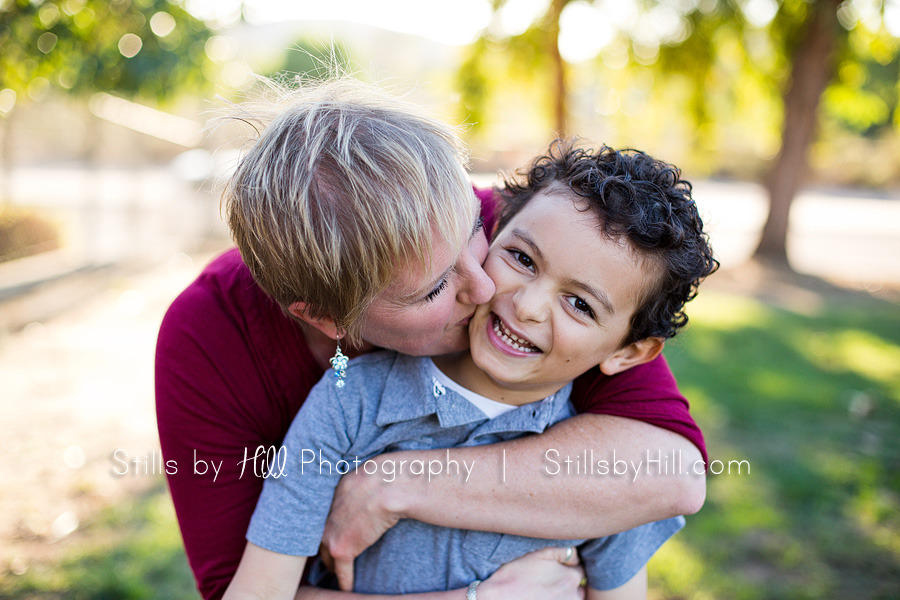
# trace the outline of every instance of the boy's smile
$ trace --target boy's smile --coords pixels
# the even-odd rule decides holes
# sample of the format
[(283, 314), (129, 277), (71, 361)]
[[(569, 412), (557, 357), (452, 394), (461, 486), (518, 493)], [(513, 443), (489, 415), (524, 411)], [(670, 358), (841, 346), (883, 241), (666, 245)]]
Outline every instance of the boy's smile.
[(502, 352), (514, 356), (525, 356), (541, 352), (541, 350), (536, 346), (521, 333), (517, 334), (512, 328), (495, 315), (491, 314), (490, 322), (493, 328), (488, 332), (488, 338), (495, 347)]
[(591, 210), (582, 210), (584, 203), (566, 188), (552, 187), (535, 195), (494, 239), (484, 268), (498, 288), (491, 301), (479, 307), (470, 323), (471, 359), (462, 356), (456, 366), (438, 364), (452, 377), (474, 392), (515, 405), (535, 401), (553, 394), (577, 376), (599, 364), (608, 375), (630, 367), (635, 344), (621, 347), (629, 332), (631, 319), (649, 279), (657, 276), (652, 262), (641, 257), (622, 239), (611, 239), (600, 231), (599, 217)]

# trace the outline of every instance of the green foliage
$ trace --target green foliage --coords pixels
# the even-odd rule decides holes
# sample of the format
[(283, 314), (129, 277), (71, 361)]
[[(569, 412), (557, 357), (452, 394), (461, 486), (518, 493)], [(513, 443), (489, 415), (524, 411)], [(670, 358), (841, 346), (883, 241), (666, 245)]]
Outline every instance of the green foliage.
[(842, 84), (837, 84), (832, 86), (826, 91), (823, 99), (829, 115), (848, 127), (860, 133), (864, 133), (869, 130), (888, 121), (891, 112), (885, 101), (878, 95), (869, 91)]
[(125, 95), (162, 100), (172, 96), (173, 92), (201, 90), (207, 83), (201, 71), (207, 61), (204, 46), (211, 34), (206, 25), (192, 16), (179, 5), (165, 0), (47, 0), (38, 3), (27, 0), (3, 0), (0, 4), (0, 45), (3, 49), (0, 65), (0, 88), (12, 88), (21, 98), (27, 95), (39, 99), (51, 87), (76, 93), (87, 93), (98, 90), (115, 91)]
[[(554, 95), (560, 92), (552, 78), (553, 66), (552, 51), (557, 42), (558, 16), (554, 17), (554, 2), (550, 2), (546, 13), (532, 24), (522, 33), (507, 37), (495, 35), (488, 27), (469, 47), (465, 53), (456, 78), (456, 86), (459, 91), (464, 112), (463, 119), (472, 125), (469, 131), (476, 135), (483, 134), (498, 111), (509, 111), (509, 90), (515, 89), (517, 104), (521, 104), (521, 98), (526, 98), (537, 107), (549, 123), (555, 100)], [(491, 0), (492, 7), (495, 12), (502, 8), (507, 0)], [(556, 0), (560, 8), (572, 0)]]
[(490, 85), (492, 80), (485, 68), (485, 57), (487, 53), (487, 40), (482, 36), (477, 39), (466, 51), (460, 68), (457, 74), (456, 86), (460, 93), (461, 104), (465, 113), (464, 120), (471, 125), (470, 132), (477, 133), (483, 128), (485, 119), (487, 101), (491, 92)]
[(853, 134), (876, 137), (892, 129), (892, 115), (898, 106), (898, 74), (900, 67), (900, 41), (882, 31), (872, 32), (860, 26), (849, 33), (848, 43), (842, 51), (834, 82), (823, 98), (823, 117), (828, 121), (828, 125)]
[(273, 72), (264, 74), (268, 77), (279, 76), (286, 76), (297, 77), (301, 79), (318, 79), (330, 74), (337, 68), (344, 66), (346, 70), (351, 70), (352, 58), (350, 51), (344, 44), (334, 41), (327, 47), (310, 41), (304, 38), (294, 43), (292, 47), (285, 53), (283, 62)]
[(487, 34), (481, 36), (467, 49), (457, 76), (456, 84), (464, 112), (463, 119), (472, 125), (470, 131), (477, 135), (491, 125), (489, 115), (496, 115), (497, 111), (510, 109), (506, 90), (515, 89), (517, 94), (528, 99), (542, 110), (542, 114), (549, 115), (552, 104), (552, 87), (549, 74), (552, 66), (547, 45), (555, 42), (544, 27), (534, 24), (521, 34), (504, 39), (499, 39)]
[[(812, 4), (804, 0), (781, 0), (773, 19), (762, 28), (752, 26), (732, 1), (718, 0), (713, 11), (696, 8), (686, 15), (691, 33), (684, 41), (663, 45), (655, 70), (662, 78), (672, 73), (694, 74), (690, 112), (696, 125), (728, 123), (731, 119), (749, 118), (747, 111), (716, 108), (713, 104), (726, 96), (730, 107), (740, 109), (740, 97), (734, 94), (749, 79), (760, 92), (775, 99), (785, 93), (789, 85), (790, 66), (794, 50), (812, 15)], [(897, 79), (900, 42), (883, 29), (872, 31), (861, 21), (839, 28), (837, 52), (839, 68), (823, 100), (823, 116), (837, 126), (830, 131), (844, 130), (851, 133), (873, 135), (891, 124), (892, 115), (898, 104)]]

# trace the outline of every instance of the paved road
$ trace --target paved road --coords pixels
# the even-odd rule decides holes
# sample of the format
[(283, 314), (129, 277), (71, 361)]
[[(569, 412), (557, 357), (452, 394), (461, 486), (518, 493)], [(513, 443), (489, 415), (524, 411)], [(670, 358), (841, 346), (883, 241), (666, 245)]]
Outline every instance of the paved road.
[[(788, 251), (791, 263), (798, 271), (827, 278), (831, 278), (871, 290), (887, 285), (895, 287), (900, 284), (900, 194), (873, 195), (858, 191), (822, 190), (808, 190), (800, 194), (792, 207)], [(738, 265), (751, 255), (765, 219), (767, 203), (763, 190), (755, 184), (707, 181), (696, 184), (694, 194), (709, 229), (714, 247), (725, 268)]]

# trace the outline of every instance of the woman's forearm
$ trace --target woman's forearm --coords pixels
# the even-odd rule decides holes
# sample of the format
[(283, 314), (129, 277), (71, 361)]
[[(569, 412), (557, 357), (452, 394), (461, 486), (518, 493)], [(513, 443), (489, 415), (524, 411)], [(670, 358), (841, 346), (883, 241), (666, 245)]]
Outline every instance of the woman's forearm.
[[(379, 460), (394, 461), (395, 472), (400, 460), (422, 460), (425, 473), (416, 476), (410, 462), (393, 483), (380, 482), (376, 495), (384, 509), (401, 518), (412, 518), (442, 526), (492, 531), (544, 538), (597, 538), (669, 517), (697, 512), (705, 500), (705, 478), (699, 450), (684, 437), (636, 420), (604, 415), (585, 414), (563, 421), (539, 435), (487, 446), (384, 455)], [(429, 476), (443, 462), (443, 472)]]

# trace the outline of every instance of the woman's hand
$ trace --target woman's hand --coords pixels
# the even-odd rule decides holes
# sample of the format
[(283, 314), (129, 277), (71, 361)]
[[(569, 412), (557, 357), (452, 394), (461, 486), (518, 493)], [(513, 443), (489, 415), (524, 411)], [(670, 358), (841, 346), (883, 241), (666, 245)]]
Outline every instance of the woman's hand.
[[(400, 517), (385, 506), (385, 493), (390, 484), (386, 485), (376, 477), (364, 475), (357, 471), (343, 476), (336, 490), (329, 515), (327, 519), (320, 548), (320, 555), (327, 567), (337, 575), (340, 589), (347, 591), (353, 589), (353, 567), (355, 558), (379, 539), (385, 532), (396, 524)], [(374, 461), (378, 461), (382, 457), (375, 457)]]
[(511, 598), (526, 600), (584, 600), (586, 588), (581, 585), (585, 574), (574, 548), (549, 547), (529, 554), (504, 565), (477, 588), (477, 597), (481, 600), (501, 600)]

